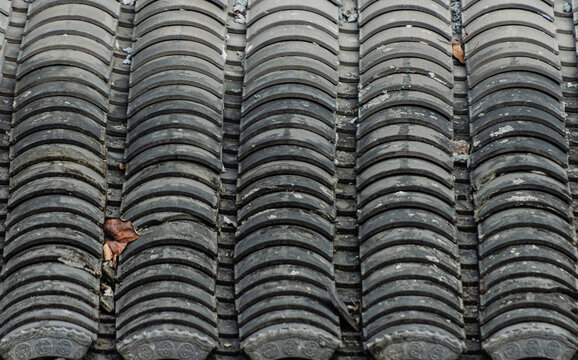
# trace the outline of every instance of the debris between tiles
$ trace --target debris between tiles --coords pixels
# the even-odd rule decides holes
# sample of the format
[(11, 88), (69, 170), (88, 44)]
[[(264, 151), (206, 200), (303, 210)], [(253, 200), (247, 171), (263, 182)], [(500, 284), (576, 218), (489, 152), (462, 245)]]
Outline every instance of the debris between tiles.
[(470, 143), (464, 140), (455, 140), (457, 141), (452, 141), (452, 150), (454, 154), (461, 155), (468, 155), (470, 151)]
[(452, 30), (453, 34), (460, 35), (461, 35), (462, 31), (462, 20), (461, 0), (452, 0), (450, 6), (452, 18)]
[(246, 13), (248, 2), (248, 0), (236, 0), (235, 4), (232, 10), (235, 15), (235, 22), (241, 24), (245, 24), (246, 22)]
[(127, 47), (122, 49), (123, 52), (127, 53), (127, 55), (125, 59), (123, 60), (123, 64), (128, 65), (132, 64), (131, 63), (131, 61), (132, 53), (131, 55), (132, 49), (131, 47)]
[(344, 9), (341, 14), (343, 17), (348, 23), (352, 23), (357, 21), (359, 17), (359, 15), (356, 8), (351, 8), (353, 9)]
[(246, 18), (243, 14), (239, 13), (235, 15), (235, 22), (241, 24), (245, 24), (246, 22)]

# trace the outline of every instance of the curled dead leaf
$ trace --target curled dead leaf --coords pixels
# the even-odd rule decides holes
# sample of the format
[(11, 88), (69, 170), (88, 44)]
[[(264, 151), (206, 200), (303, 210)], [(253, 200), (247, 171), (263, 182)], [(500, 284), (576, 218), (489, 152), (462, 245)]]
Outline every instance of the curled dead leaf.
[(113, 259), (113, 255), (112, 251), (109, 246), (107, 241), (107, 243), (104, 244), (103, 249), (104, 261), (109, 261)]
[(103, 247), (104, 261), (111, 261), (112, 267), (116, 267), (118, 257), (126, 247), (128, 243), (133, 241), (139, 238), (139, 235), (130, 221), (119, 219), (109, 219), (105, 221), (103, 228), (105, 237), (105, 243)]
[(111, 240), (119, 242), (126, 243), (131, 242), (139, 238), (139, 235), (134, 227), (130, 221), (119, 219), (107, 219), (104, 224), (104, 232), (105, 238)]
[(120, 242), (116, 241), (106, 240), (105, 244), (110, 250), (112, 254), (112, 267), (116, 268), (118, 255), (119, 256), (121, 254), (126, 247), (128, 243), (124, 242)]
[(110, 249), (113, 255), (113, 259), (122, 253), (122, 251), (126, 248), (127, 244), (128, 243), (117, 242), (119, 241), (113, 241), (107, 240), (106, 243)]
[(461, 41), (457, 41), (452, 43), (452, 52), (453, 56), (459, 60), (462, 64), (465, 63), (465, 56), (464, 51), (462, 47)]

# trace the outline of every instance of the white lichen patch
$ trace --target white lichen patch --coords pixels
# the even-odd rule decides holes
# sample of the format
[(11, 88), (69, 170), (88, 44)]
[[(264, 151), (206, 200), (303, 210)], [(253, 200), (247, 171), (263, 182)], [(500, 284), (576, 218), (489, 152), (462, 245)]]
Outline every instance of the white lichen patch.
[(527, 195), (525, 196), (512, 196), (507, 199), (509, 201), (527, 202), (530, 201), (539, 201), (537, 200), (539, 199), (534, 196)]
[(293, 196), (298, 199), (303, 199), (303, 196), (301, 194), (297, 193), (292, 193)]
[(378, 51), (383, 51), (381, 52), (385, 53), (392, 50), (394, 49), (390, 47), (389, 48), (384, 45), (382, 45), (377, 48)]
[(434, 80), (440, 83), (445, 86), (448, 84), (444, 81), (440, 79), (435, 76), (435, 73), (431, 72), (428, 72), (428, 76)]
[(508, 125), (501, 127), (498, 130), (491, 133), (490, 132), (490, 137), (496, 137), (512, 131), (514, 131), (514, 129), (512, 126)]
[(366, 104), (361, 108), (361, 111), (367, 110), (380, 104), (387, 100), (390, 96), (387, 91), (383, 91), (382, 94), (374, 98)]

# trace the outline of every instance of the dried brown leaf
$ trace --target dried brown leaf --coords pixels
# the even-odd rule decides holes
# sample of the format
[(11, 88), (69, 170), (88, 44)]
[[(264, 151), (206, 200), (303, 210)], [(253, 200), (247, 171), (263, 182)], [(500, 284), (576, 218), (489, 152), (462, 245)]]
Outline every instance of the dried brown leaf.
[(457, 42), (452, 43), (452, 50), (453, 56), (459, 60), (462, 64), (465, 63), (465, 56), (464, 51), (461, 44), (461, 41), (457, 41)]
[(106, 242), (103, 247), (104, 261), (109, 261), (113, 259), (113, 255), (112, 251), (109, 246), (108, 242)]
[(127, 244), (128, 243), (124, 243), (116, 241), (107, 240), (106, 243), (109, 247), (113, 255), (113, 258), (121, 254), (124, 249), (126, 248)]
[(118, 257), (126, 247), (128, 243), (133, 241), (139, 238), (139, 235), (130, 221), (119, 219), (109, 219), (105, 221), (103, 228), (105, 237), (105, 244), (103, 248), (104, 257), (105, 261), (111, 261), (112, 267), (116, 267)]
[(106, 239), (105, 243), (105, 247), (108, 247), (112, 255), (111, 259), (108, 260), (112, 260), (112, 267), (116, 268), (118, 255), (119, 256), (121, 254), (126, 247), (128, 243), (124, 242), (120, 242)]
[(122, 243), (126, 243), (131, 242), (139, 238), (139, 235), (130, 221), (119, 219), (107, 219), (104, 224), (104, 232), (105, 238)]

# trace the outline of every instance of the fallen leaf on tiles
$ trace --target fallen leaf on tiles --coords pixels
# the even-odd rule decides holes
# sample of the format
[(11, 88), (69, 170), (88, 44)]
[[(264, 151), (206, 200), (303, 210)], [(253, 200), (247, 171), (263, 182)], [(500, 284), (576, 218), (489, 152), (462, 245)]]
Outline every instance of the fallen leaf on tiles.
[(139, 235), (130, 221), (119, 219), (109, 219), (105, 221), (103, 228), (105, 239), (105, 243), (103, 247), (104, 261), (111, 261), (112, 268), (116, 268), (118, 257), (126, 247), (128, 243), (133, 241), (139, 238)]
[(464, 51), (461, 44), (461, 41), (457, 41), (457, 42), (452, 43), (452, 50), (453, 56), (459, 60), (462, 64), (465, 63), (465, 56)]
[(113, 260), (114, 258), (114, 257), (120, 255), (127, 245), (127, 243), (120, 242), (107, 240), (106, 243), (110, 249), (113, 255)]
[(120, 242), (116, 241), (106, 240), (105, 245), (109, 247), (109, 248), (112, 253), (112, 265), (115, 269), (116, 268), (118, 255), (119, 256), (121, 254), (126, 247), (128, 243), (126, 242)]
[(113, 255), (112, 251), (109, 246), (108, 243), (105, 243), (104, 247), (103, 245), (103, 249), (104, 261), (109, 261), (113, 259)]
[(119, 219), (107, 219), (104, 224), (104, 234), (106, 239), (115, 241), (125, 243), (131, 242), (139, 238), (139, 235), (130, 221)]

